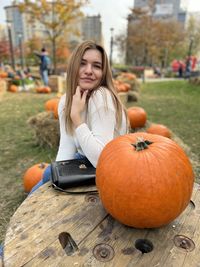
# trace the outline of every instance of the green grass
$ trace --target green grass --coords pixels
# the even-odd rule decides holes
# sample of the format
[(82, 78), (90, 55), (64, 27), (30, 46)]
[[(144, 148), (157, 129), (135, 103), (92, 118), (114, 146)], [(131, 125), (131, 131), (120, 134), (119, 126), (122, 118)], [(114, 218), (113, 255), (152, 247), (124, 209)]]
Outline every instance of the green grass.
[[(141, 92), (139, 100), (135, 105), (143, 107), (146, 111), (148, 116), (148, 120), (155, 123), (160, 123), (165, 125), (171, 129), (184, 143), (190, 147), (192, 153), (194, 153), (200, 160), (200, 139), (199, 141), (200, 133), (200, 86), (192, 85), (186, 81), (171, 81), (169, 82), (158, 82), (142, 84)], [(133, 105), (132, 102), (129, 106)]]
[(41, 162), (50, 162), (50, 160), (55, 158), (56, 151), (48, 148), (42, 148), (36, 145), (33, 136), (33, 131), (27, 123), (27, 119), (31, 116), (35, 115), (40, 112), (44, 111), (44, 103), (47, 99), (52, 98), (52, 95), (43, 95), (31, 93), (5, 93), (0, 100), (0, 144), (1, 142), (0, 151), (0, 166), (1, 164), (0, 180), (0, 243), (3, 239), (6, 228), (10, 218), (16, 209), (25, 198), (26, 196), (23, 189), (23, 175), (27, 168), (28, 168), (34, 164)]
[[(44, 104), (46, 100), (56, 96), (52, 94), (47, 95), (30, 93), (18, 93), (14, 94), (6, 92), (3, 96), (0, 96), (0, 144), (0, 165), (1, 165), (0, 180), (0, 243), (4, 238), (5, 232), (10, 218), (16, 209), (26, 197), (23, 188), (23, 175), (27, 168), (39, 162), (49, 162), (56, 157), (56, 149), (40, 147), (35, 144), (34, 134), (27, 121), (30, 117), (40, 112), (44, 111)], [(144, 108), (148, 115), (148, 120), (157, 123), (161, 123), (169, 127), (177, 136), (181, 138), (184, 143), (190, 147), (192, 153), (196, 155), (199, 163), (200, 155), (200, 143), (199, 139), (200, 127), (200, 87), (191, 85), (186, 81), (176, 81), (172, 82), (152, 83), (142, 84), (139, 101), (130, 103), (129, 102), (128, 106), (136, 105)], [(199, 164), (197, 167), (197, 174), (199, 169)]]

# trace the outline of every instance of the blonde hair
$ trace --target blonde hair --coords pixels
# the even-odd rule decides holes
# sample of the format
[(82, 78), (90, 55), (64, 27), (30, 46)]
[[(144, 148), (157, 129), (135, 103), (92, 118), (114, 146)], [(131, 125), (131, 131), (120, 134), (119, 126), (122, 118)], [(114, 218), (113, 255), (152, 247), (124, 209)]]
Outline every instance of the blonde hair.
[[(116, 90), (113, 83), (112, 74), (107, 55), (103, 47), (99, 45), (92, 41), (85, 41), (78, 45), (71, 55), (68, 63), (67, 74), (67, 88), (66, 92), (65, 113), (66, 131), (72, 135), (74, 131), (73, 124), (70, 116), (73, 96), (75, 93), (78, 85), (79, 75), (79, 68), (84, 54), (86, 50), (93, 49), (100, 51), (102, 58), (102, 77), (101, 81), (99, 85), (105, 87), (110, 91), (116, 111), (116, 116), (117, 128), (121, 127), (122, 119), (122, 114), (123, 110), (126, 112), (119, 98)], [(92, 95), (95, 90), (98, 90), (99, 87), (93, 89), (90, 95)], [(86, 104), (88, 104), (88, 100), (87, 102)]]

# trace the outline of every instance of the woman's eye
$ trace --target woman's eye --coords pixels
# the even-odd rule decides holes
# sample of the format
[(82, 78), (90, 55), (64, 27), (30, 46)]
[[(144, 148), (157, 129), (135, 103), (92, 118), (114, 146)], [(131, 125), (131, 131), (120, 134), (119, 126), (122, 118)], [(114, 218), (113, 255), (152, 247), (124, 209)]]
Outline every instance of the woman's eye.
[(101, 65), (94, 65), (95, 68), (101, 69)]

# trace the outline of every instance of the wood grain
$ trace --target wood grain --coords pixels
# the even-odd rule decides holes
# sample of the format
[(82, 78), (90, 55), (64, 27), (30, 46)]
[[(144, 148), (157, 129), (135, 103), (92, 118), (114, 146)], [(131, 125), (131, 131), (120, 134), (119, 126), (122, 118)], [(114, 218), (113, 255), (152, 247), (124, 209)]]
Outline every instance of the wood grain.
[[(13, 216), (8, 227), (5, 241), (4, 256), (4, 267), (15, 267), (24, 266), (28, 267), (41, 266), (56, 267), (72, 266), (99, 267), (103, 266), (116, 267), (127, 267), (131, 266), (144, 267), (148, 266), (177, 267), (200, 267), (200, 193), (199, 186), (195, 184), (192, 197), (192, 201), (181, 215), (171, 223), (163, 227), (155, 229), (135, 229), (121, 224), (106, 213), (97, 194), (89, 194), (73, 195), (56, 192), (46, 184), (45, 184), (23, 202)], [(176, 239), (176, 235), (186, 237), (186, 240), (190, 240), (196, 244), (194, 248), (184, 247), (184, 243), (177, 247)], [(145, 246), (144, 242), (151, 242), (152, 246), (152, 251), (148, 253), (142, 253), (140, 249), (136, 248), (135, 243), (140, 240), (143, 248)]]

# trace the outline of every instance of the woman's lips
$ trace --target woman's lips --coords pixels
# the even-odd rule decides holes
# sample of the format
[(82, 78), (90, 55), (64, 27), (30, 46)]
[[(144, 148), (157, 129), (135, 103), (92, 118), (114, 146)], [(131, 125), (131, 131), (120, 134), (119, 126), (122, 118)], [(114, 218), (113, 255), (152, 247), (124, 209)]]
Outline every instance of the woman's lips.
[(90, 78), (81, 78), (82, 81), (87, 82), (93, 82), (94, 80)]

